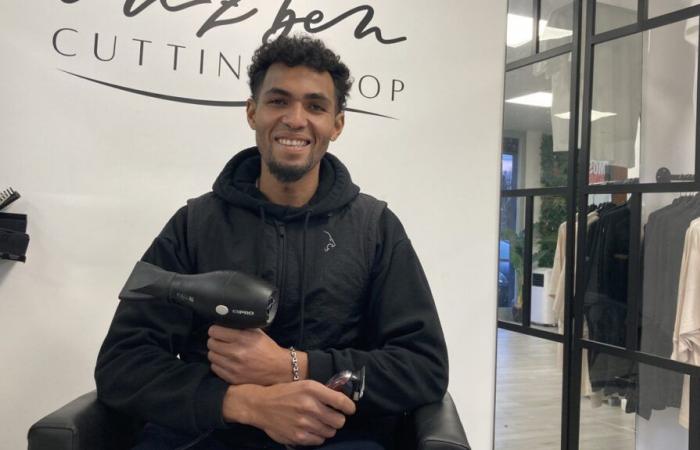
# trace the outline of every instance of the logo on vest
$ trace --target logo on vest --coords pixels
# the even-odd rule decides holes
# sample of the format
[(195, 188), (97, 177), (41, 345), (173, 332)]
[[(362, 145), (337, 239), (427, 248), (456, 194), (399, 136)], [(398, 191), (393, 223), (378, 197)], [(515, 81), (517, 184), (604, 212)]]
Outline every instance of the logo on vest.
[(329, 252), (332, 248), (336, 247), (336, 244), (332, 236), (328, 231), (324, 230), (323, 231), (328, 237), (328, 243), (325, 245), (324, 252)]

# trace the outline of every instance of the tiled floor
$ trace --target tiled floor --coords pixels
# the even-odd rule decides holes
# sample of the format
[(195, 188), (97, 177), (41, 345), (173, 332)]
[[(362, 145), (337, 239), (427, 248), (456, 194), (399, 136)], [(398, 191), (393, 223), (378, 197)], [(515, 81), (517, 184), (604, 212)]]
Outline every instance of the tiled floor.
[[(562, 372), (557, 361), (557, 343), (499, 329), (498, 340), (498, 358), (495, 430), (495, 450), (560, 450)], [(590, 399), (583, 397), (581, 407), (580, 450), (635, 450), (635, 414), (626, 414), (620, 406), (611, 406), (606, 403), (594, 408)]]

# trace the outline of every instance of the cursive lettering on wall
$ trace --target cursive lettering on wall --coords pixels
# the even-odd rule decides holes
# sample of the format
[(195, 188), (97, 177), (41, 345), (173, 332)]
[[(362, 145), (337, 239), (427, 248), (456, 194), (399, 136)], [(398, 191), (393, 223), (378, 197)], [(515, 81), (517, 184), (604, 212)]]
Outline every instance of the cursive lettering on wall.
[(374, 16), (374, 9), (368, 5), (362, 5), (351, 9), (330, 20), (325, 23), (321, 23), (324, 18), (323, 12), (319, 10), (315, 10), (304, 17), (297, 17), (295, 11), (289, 8), (292, 0), (284, 0), (271, 27), (267, 30), (263, 36), (263, 42), (267, 42), (269, 38), (279, 32), (282, 37), (288, 35), (296, 24), (303, 24), (304, 29), (309, 33), (315, 33), (323, 31), (334, 26), (349, 17), (358, 13), (365, 13), (354, 32), (355, 39), (361, 39), (370, 34), (374, 34), (377, 41), (383, 44), (392, 44), (406, 40), (406, 37), (401, 37), (390, 39), (385, 39), (382, 35), (381, 29), (375, 26), (367, 28)]
[[(405, 36), (390, 38), (385, 38), (379, 26), (370, 26), (374, 16), (374, 8), (369, 5), (361, 5), (350, 9), (334, 18), (324, 21), (326, 17), (322, 11), (314, 10), (305, 16), (300, 16), (290, 7), (292, 0), (283, 0), (271, 26), (264, 33), (262, 37), (262, 43), (268, 42), (270, 38), (276, 35), (285, 36), (292, 32), (295, 26), (301, 25), (307, 33), (317, 33), (328, 29), (353, 16), (361, 17), (354, 31), (354, 37), (359, 40), (372, 34), (378, 42), (386, 45), (398, 43), (407, 40)], [(196, 32), (196, 37), (201, 37), (212, 29), (242, 22), (249, 19), (258, 13), (258, 8), (251, 8), (241, 15), (229, 14), (233, 8), (238, 8), (242, 0), (218, 0), (219, 5), (208, 17)], [(141, 13), (157, 1), (166, 12), (173, 13), (202, 5), (212, 5), (215, 0), (191, 0), (176, 4), (168, 0), (125, 0), (123, 7), (123, 14), (127, 17), (133, 17)], [(70, 5), (81, 0), (59, 0)]]

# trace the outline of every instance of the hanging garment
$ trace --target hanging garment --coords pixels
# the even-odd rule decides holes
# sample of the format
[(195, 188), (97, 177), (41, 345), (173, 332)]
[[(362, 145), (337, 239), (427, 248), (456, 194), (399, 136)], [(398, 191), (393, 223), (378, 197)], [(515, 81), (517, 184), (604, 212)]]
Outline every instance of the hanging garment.
[[(556, 247), (548, 294), (553, 300), (553, 308), (555, 316), (559, 322), (563, 321), (564, 315), (565, 289), (565, 274), (566, 252), (566, 222), (559, 225)], [(597, 211), (591, 211), (587, 217), (587, 226), (589, 229), (594, 222), (598, 220), (598, 215)], [(578, 229), (578, 220), (575, 228)]]
[[(700, 216), (700, 198), (681, 197), (674, 200), (673, 203), (650, 214), (645, 228), (644, 251), (641, 328), (641, 351), (663, 357), (670, 357), (673, 349), (673, 332), (677, 309), (679, 280), (685, 233), (692, 221)], [(639, 401), (638, 414), (646, 419), (650, 418), (652, 410), (661, 410), (667, 407), (679, 407), (681, 399), (682, 375), (670, 371), (647, 365), (639, 365)]]
[[(700, 365), (700, 219), (695, 219), (687, 230), (685, 236), (678, 291), (678, 304), (673, 336), (673, 348), (672, 359), (689, 364)], [(684, 376), (679, 422), (682, 426), (689, 428), (689, 383), (688, 376)]]
[[(558, 332), (563, 335), (564, 331), (565, 280), (566, 254), (566, 221), (559, 226), (552, 272), (550, 278), (548, 294), (553, 300), (553, 308), (558, 327)], [(581, 382), (581, 395), (586, 396), (590, 396), (593, 392), (590, 382), (587, 350), (584, 348), (582, 355)], [(587, 228), (598, 219), (598, 215), (597, 211), (591, 211), (587, 217)], [(562, 346), (557, 346), (557, 364), (561, 367), (563, 363), (563, 350)], [(587, 325), (584, 322), (583, 333), (583, 339), (589, 338)], [(574, 229), (578, 230), (578, 220)]]
[(566, 228), (567, 222), (562, 222), (558, 228), (557, 239), (553, 264), (552, 271), (550, 275), (550, 281), (547, 294), (552, 300), (553, 309), (555, 318), (560, 322), (563, 318), (563, 301), (558, 298), (559, 288), (559, 283), (564, 284), (566, 260)]
[[(599, 220), (593, 223), (589, 230), (586, 249), (586, 264), (584, 278), (586, 288), (584, 294), (584, 314), (591, 340), (621, 347), (625, 347), (626, 335), (628, 264), (629, 249), (630, 211), (628, 205), (608, 206), (599, 211)], [(632, 392), (636, 386), (636, 373), (632, 362), (604, 353), (591, 350), (589, 354), (589, 364), (591, 384), (594, 391), (602, 390), (605, 395), (619, 394), (625, 396)]]

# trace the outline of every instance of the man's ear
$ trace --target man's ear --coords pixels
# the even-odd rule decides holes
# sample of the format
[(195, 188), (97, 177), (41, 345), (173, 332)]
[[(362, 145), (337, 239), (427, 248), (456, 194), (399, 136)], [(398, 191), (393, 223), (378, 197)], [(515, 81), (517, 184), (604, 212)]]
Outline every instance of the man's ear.
[(246, 117), (249, 125), (252, 130), (256, 130), (255, 117), (255, 113), (257, 105), (253, 98), (248, 98), (246, 102)]
[(334, 131), (332, 135), (331, 136), (331, 141), (335, 141), (340, 135), (341, 134), (344, 127), (344, 111), (340, 111), (342, 112), (337, 113), (334, 120)]

